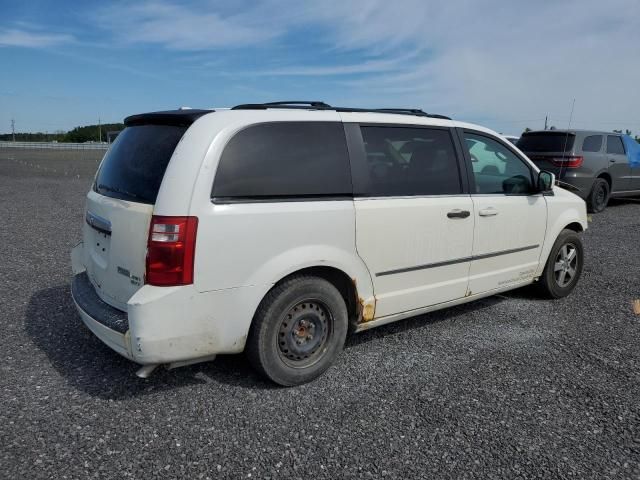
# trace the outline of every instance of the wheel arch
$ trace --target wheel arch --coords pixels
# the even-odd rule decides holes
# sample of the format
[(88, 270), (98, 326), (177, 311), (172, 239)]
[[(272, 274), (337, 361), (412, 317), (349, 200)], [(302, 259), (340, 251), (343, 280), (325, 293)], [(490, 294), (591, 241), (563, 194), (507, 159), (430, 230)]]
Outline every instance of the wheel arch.
[(611, 175), (608, 171), (604, 171), (600, 173), (599, 173), (596, 178), (604, 179), (607, 182), (609, 186), (610, 192), (612, 191), (612, 179)]
[(564, 227), (563, 230), (568, 229), (573, 231), (577, 233), (581, 233), (585, 231), (582, 225), (578, 222), (572, 222)]
[(303, 275), (307, 275), (321, 278), (332, 284), (340, 293), (345, 302), (349, 316), (349, 323), (353, 327), (364, 317), (366, 306), (364, 299), (358, 295), (357, 280), (351, 277), (341, 269), (335, 267), (323, 265), (317, 265), (299, 269), (287, 275), (274, 284), (273, 288), (285, 281), (292, 276)]
[(583, 211), (575, 206), (566, 206), (566, 203), (555, 218), (551, 217), (547, 228), (547, 232), (544, 245), (540, 256), (540, 260), (536, 276), (541, 275), (555, 241), (563, 230), (568, 229), (578, 233), (584, 232), (588, 227), (586, 212), (586, 204)]
[[(252, 315), (252, 320), (261, 303), (270, 291), (287, 279), (293, 276), (303, 274), (315, 276), (323, 279), (335, 286), (345, 300), (347, 307), (351, 327), (355, 327), (359, 323), (373, 320), (375, 312), (376, 301), (373, 290), (373, 283), (369, 271), (363, 261), (358, 257), (349, 256), (349, 258), (336, 254), (333, 262), (325, 259), (313, 261), (308, 260), (297, 262), (293, 259), (301, 260), (305, 255), (297, 251), (295, 255), (288, 256), (288, 261), (282, 262), (282, 258), (275, 262), (279, 265), (288, 265), (287, 269), (273, 269), (269, 267), (269, 280), (266, 288), (262, 290)], [(266, 271), (261, 272), (266, 275)]]

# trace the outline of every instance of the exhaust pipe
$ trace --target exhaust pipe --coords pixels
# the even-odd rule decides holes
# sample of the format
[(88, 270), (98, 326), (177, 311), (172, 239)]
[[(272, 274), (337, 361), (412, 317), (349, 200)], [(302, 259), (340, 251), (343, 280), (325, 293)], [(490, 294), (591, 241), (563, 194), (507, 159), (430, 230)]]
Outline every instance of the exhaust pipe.
[(148, 378), (151, 374), (158, 366), (160, 364), (153, 364), (149, 365), (144, 365), (139, 369), (136, 371), (136, 375), (140, 378)]

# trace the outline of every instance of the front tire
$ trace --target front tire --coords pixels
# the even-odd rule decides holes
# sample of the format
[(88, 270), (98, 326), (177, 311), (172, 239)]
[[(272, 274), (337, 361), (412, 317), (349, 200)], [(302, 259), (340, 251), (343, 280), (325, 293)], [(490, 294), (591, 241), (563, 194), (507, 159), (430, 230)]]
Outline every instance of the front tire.
[(571, 293), (577, 284), (582, 272), (584, 261), (584, 251), (582, 242), (580, 236), (575, 232), (571, 230), (565, 229), (559, 235), (552, 248), (546, 263), (545, 268), (539, 282), (540, 289), (544, 296), (556, 299), (565, 297)]
[(605, 210), (609, 200), (610, 194), (610, 188), (607, 181), (601, 178), (597, 178), (594, 182), (592, 189), (587, 199), (587, 203), (590, 213), (599, 213)]
[(324, 373), (332, 364), (343, 348), (348, 328), (348, 314), (345, 302), (339, 291), (329, 282), (321, 278), (307, 275), (297, 275), (288, 278), (276, 286), (266, 295), (255, 314), (247, 342), (247, 355), (251, 364), (261, 375), (282, 386), (293, 386), (309, 382)]

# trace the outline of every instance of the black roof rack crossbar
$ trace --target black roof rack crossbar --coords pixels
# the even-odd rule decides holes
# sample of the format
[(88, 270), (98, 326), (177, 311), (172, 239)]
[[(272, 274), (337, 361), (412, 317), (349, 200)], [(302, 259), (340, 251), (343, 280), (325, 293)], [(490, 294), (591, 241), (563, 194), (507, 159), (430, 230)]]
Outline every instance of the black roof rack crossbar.
[(375, 110), (382, 113), (394, 113), (405, 114), (424, 115), (428, 115), (427, 113), (420, 109), (415, 109), (395, 108), (380, 108)]
[(334, 110), (338, 112), (384, 113), (421, 116), (425, 117), (451, 120), (451, 118), (443, 115), (435, 114), (430, 114), (420, 109), (400, 108), (381, 108), (375, 109), (342, 107), (334, 107), (322, 101), (281, 101), (275, 102), (247, 104), (243, 104), (232, 107), (232, 110), (263, 110), (271, 108), (303, 109), (326, 110)]
[(277, 102), (270, 102), (263, 104), (269, 106), (278, 106), (299, 105), (308, 105), (312, 107), (333, 108), (324, 102), (320, 101), (279, 101)]
[(232, 110), (253, 110), (257, 109), (280, 108), (309, 109), (332, 109), (332, 107), (324, 102), (320, 101), (280, 101), (274, 102), (248, 104), (243, 104), (232, 107)]

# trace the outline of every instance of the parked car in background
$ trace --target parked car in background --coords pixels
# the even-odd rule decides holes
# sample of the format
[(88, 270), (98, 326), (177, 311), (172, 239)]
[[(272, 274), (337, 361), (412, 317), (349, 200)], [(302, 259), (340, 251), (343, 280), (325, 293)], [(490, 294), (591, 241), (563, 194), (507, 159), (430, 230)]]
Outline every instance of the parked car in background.
[(509, 135), (503, 135), (507, 140), (513, 144), (517, 144), (517, 143), (520, 138), (519, 136)]
[(191, 110), (149, 113), (126, 118), (125, 127), (102, 161), (86, 201), (83, 241), (72, 251), (72, 295), (84, 324), (116, 352), (144, 366), (138, 374), (145, 377), (157, 364), (182, 365), (244, 350), (257, 371), (278, 384), (295, 385), (312, 380), (329, 368), (342, 349), (348, 330), (361, 331), (416, 315), (481, 298), (536, 282), (547, 297), (558, 298), (568, 295), (578, 283), (584, 259), (580, 234), (587, 226), (585, 203), (573, 194), (554, 185), (552, 173), (542, 172), (512, 145), (490, 129), (415, 110), (369, 110), (333, 107), (317, 102), (242, 105), (223, 111)]
[(600, 212), (604, 210), (610, 198), (640, 195), (640, 167), (632, 167), (627, 156), (621, 134), (600, 131), (580, 130), (543, 130), (524, 132), (517, 144), (518, 148), (522, 151), (541, 169), (553, 172), (558, 180), (576, 188), (575, 193), (586, 200), (590, 212)]

